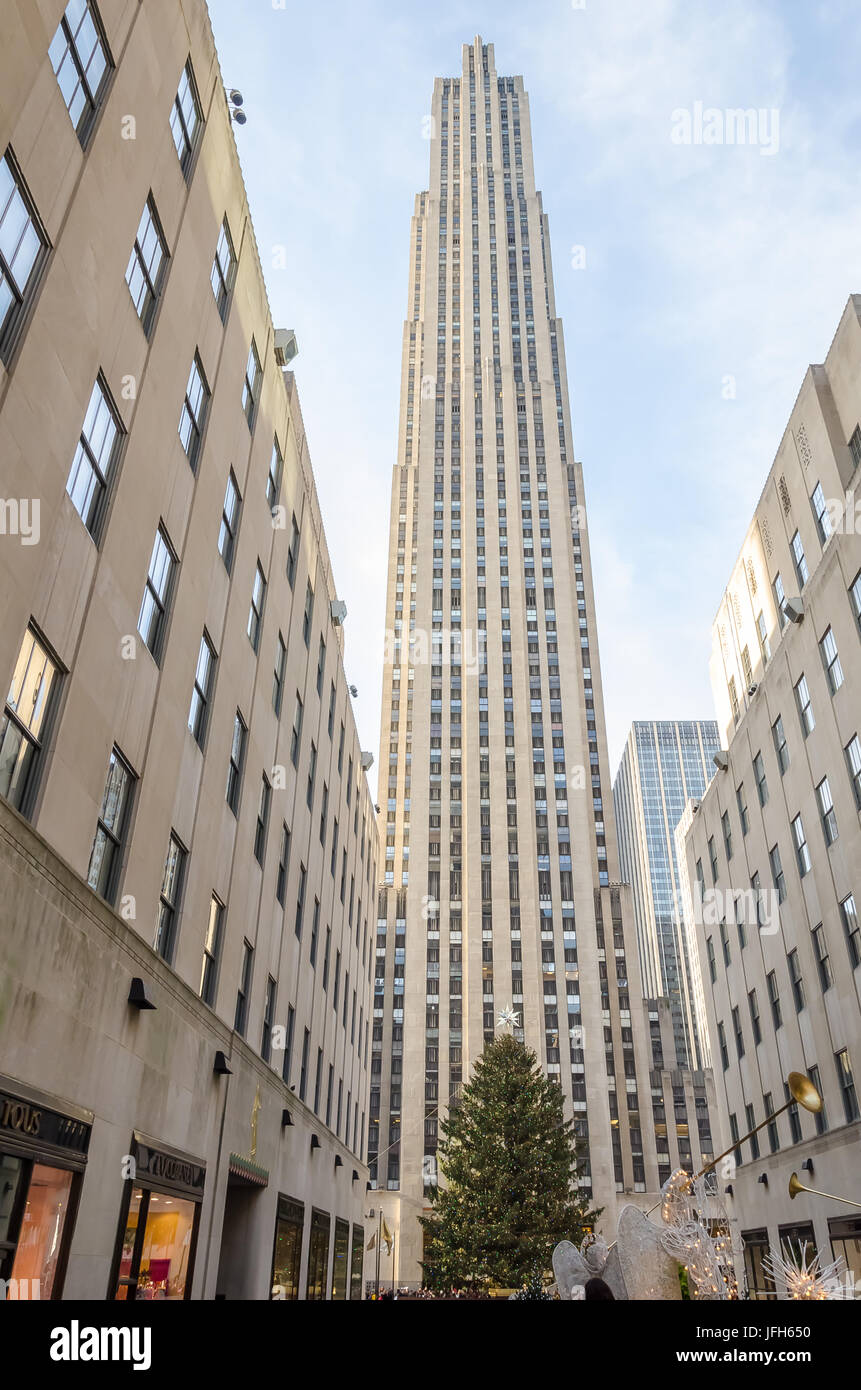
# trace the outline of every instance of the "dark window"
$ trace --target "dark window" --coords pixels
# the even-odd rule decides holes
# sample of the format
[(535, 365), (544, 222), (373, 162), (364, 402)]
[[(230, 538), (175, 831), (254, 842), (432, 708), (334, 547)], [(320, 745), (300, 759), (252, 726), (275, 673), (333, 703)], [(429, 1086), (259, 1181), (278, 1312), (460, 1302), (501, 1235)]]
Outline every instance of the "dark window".
[(166, 242), (159, 223), (154, 201), (150, 194), (144, 207), (128, 264), (125, 279), (146, 336), (150, 334), (163, 279), (167, 256)]
[(49, 56), (64, 101), (80, 143), (84, 145), (91, 130), (110, 76), (112, 64), (97, 8), (93, 0), (70, 0), (49, 47)]
[(188, 180), (202, 124), (202, 115), (190, 60), (183, 69), (171, 114), (170, 124), (175, 146), (184, 177)]
[(228, 479), (219, 533), (218, 548), (228, 573), (231, 571), (239, 518), (241, 499), (235, 477), (231, 469)]
[(175, 950), (187, 852), (177, 837), (172, 833), (169, 840), (159, 904), (155, 944), (156, 951), (169, 963), (173, 961)]
[(271, 1061), (272, 1045), (272, 1031), (275, 1014), (277, 985), (275, 980), (269, 975), (267, 982), (261, 1042), (261, 1056), (267, 1063)]
[(244, 940), (242, 964), (235, 1011), (234, 1030), (244, 1037), (247, 1024), (247, 1013), (251, 987), (254, 949), (250, 942)]
[(156, 534), (147, 576), (138, 622), (138, 630), (154, 659), (158, 664), (162, 652), (167, 616), (177, 561), (165, 529), (160, 525)]
[(235, 716), (227, 780), (226, 797), (227, 803), (234, 814), (238, 814), (238, 808), (247, 734), (247, 728), (238, 710)]
[(193, 471), (196, 470), (204, 424), (210, 395), (199, 354), (195, 352), (191, 367), (180, 417), (179, 428), (179, 435)]
[(207, 633), (204, 631), (201, 641), (188, 720), (188, 726), (199, 746), (203, 749), (208, 722), (209, 706), (212, 693), (216, 660), (216, 655)]
[(242, 406), (249, 428), (253, 429), (260, 390), (262, 371), (259, 357), (255, 341), (252, 339), (243, 385), (242, 400)]
[(117, 887), (129, 824), (136, 777), (118, 749), (114, 748), (111, 753), (107, 778), (88, 870), (87, 881), (90, 887), (112, 905), (115, 900)]
[(237, 261), (227, 219), (225, 216), (219, 235), (211, 275), (211, 284), (218, 311), (223, 322), (226, 318), (230, 296), (235, 278)]
[(216, 998), (218, 971), (222, 941), (224, 906), (213, 894), (211, 901), (209, 918), (205, 940), (201, 972), (200, 993), (201, 998), (209, 1007), (214, 1007)]

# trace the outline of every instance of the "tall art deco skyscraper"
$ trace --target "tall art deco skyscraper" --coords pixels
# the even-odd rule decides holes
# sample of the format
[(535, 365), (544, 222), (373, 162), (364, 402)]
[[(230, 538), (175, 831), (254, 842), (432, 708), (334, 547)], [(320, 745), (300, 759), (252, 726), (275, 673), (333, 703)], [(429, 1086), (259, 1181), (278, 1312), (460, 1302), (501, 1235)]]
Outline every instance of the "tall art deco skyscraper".
[(635, 931), (618, 868), (581, 471), (573, 452), (562, 326), (556, 315), (548, 226), (534, 178), (528, 98), (521, 77), (497, 77), (493, 46), (478, 39), (463, 48), (461, 77), (435, 80), (430, 120), (430, 189), (417, 195), (411, 230), (409, 298), (403, 341), (399, 458), (393, 471), (379, 795), (385, 818), (385, 879), (378, 910), (369, 1143), (371, 1177), (396, 1253), (382, 1256), (382, 1276), (402, 1283), (419, 1280), (423, 1237), (417, 1221), (436, 1175), (437, 1123), (510, 1008), (522, 1036), (562, 1087), (582, 1141), (579, 1180), (586, 1196), (605, 1208), (602, 1226), (613, 1230), (618, 1203), (658, 1189), (649, 1054)]

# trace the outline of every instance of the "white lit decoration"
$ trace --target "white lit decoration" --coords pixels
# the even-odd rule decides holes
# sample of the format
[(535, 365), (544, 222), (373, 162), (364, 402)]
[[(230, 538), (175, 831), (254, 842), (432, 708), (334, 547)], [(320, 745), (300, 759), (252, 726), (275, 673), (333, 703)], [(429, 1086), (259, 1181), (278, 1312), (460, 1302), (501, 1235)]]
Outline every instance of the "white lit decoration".
[(715, 1189), (702, 1177), (693, 1178), (681, 1169), (677, 1169), (662, 1187), (661, 1216), (668, 1229), (663, 1232), (661, 1243), (665, 1251), (676, 1259), (687, 1271), (691, 1296), (698, 1300), (718, 1301), (738, 1298), (738, 1287), (735, 1273), (734, 1256), (741, 1252), (735, 1250), (727, 1212)]
[(844, 1271), (841, 1257), (822, 1267), (818, 1254), (805, 1243), (794, 1252), (791, 1245), (787, 1254), (770, 1252), (762, 1261), (764, 1271), (777, 1283), (781, 1280), (785, 1282), (788, 1299), (794, 1301), (823, 1301), (831, 1299), (841, 1299), (845, 1297), (841, 1279)]
[(515, 1028), (520, 1027), (520, 1013), (511, 1007), (507, 1007), (500, 1010), (498, 1015), (497, 1026), (501, 1028), (508, 1026)]

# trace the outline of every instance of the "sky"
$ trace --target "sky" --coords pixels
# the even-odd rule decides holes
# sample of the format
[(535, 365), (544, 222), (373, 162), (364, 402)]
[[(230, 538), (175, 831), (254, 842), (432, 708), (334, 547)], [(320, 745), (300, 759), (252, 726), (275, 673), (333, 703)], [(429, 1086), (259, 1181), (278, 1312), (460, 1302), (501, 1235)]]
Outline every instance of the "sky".
[[(564, 325), (576, 455), (583, 463), (612, 774), (633, 719), (714, 718), (709, 676), (711, 624), (809, 362), (822, 362), (850, 293), (861, 292), (861, 83), (861, 29), (855, 0), (520, 0), (297, 4), (294, 0), (208, 0), (225, 82), (242, 90), (248, 121), (235, 132), (276, 325), (296, 329), (300, 352), (294, 364), (338, 593), (348, 604), (346, 659), (362, 747), (378, 750), (391, 470), (397, 455), (401, 336), (407, 309), (409, 231), (415, 193), (428, 186), (429, 146), (422, 132), (435, 77), (460, 75), (462, 45), (478, 35), (494, 45), (498, 75), (523, 75), (530, 97), (536, 177), (549, 218), (558, 313)], [(723, 124), (704, 113), (697, 140), (696, 103), (700, 110), (755, 109), (759, 143), (706, 142)]]

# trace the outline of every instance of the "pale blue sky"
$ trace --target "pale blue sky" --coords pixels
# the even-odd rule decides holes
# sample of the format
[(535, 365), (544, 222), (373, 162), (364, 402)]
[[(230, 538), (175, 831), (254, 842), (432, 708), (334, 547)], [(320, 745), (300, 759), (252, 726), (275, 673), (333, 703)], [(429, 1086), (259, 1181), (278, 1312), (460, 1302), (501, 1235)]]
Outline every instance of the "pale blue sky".
[[(477, 34), (494, 43), (499, 74), (522, 74), (530, 94), (536, 173), (550, 221), (558, 311), (564, 321), (576, 452), (584, 465), (613, 775), (633, 718), (713, 718), (709, 679), (710, 625), (807, 365), (823, 359), (849, 293), (861, 290), (861, 44), (857, 0), (721, 0), (587, 0), (583, 9), (563, 0), (363, 4), (209, 0), (225, 81), (242, 89), (249, 121), (237, 137), (275, 322), (296, 329), (301, 349), (295, 368), (338, 589), (348, 605), (346, 670), (360, 691), (356, 709), (362, 745), (377, 752), (391, 468), (396, 456), (401, 333), (406, 310), (408, 237), (414, 194), (427, 186), (429, 148), (421, 133), (435, 75), (459, 74), (462, 44)], [(671, 142), (672, 113), (700, 101), (707, 107), (779, 109), (779, 150), (770, 156), (738, 145), (680, 146)], [(572, 269), (571, 247), (586, 247), (586, 269)], [(287, 269), (272, 270), (273, 247), (285, 246)], [(736, 399), (722, 396), (726, 375), (736, 378)]]

